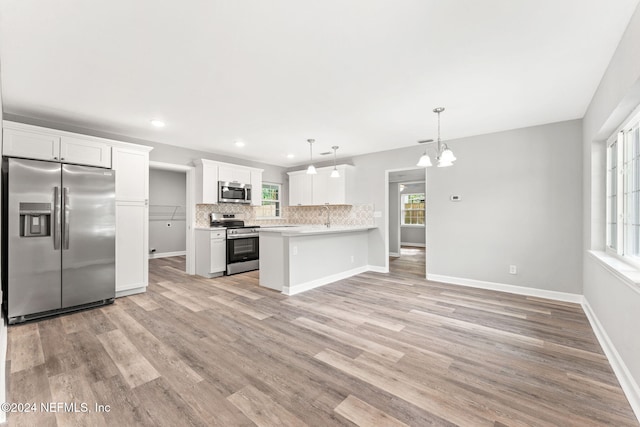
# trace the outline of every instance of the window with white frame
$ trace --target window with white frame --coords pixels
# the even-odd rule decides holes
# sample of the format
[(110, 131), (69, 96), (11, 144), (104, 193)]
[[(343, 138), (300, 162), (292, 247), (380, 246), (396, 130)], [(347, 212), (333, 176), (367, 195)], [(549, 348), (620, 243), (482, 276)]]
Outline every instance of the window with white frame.
[(281, 193), (281, 184), (269, 183), (264, 182), (262, 186), (262, 204), (258, 209), (257, 216), (264, 218), (277, 218), (281, 216), (281, 203), (280, 199)]
[(410, 194), (401, 194), (401, 225), (425, 225), (425, 193), (412, 193)]
[(631, 120), (617, 133), (609, 139), (607, 147), (606, 228), (606, 238), (607, 250), (635, 263), (640, 265), (640, 113)]

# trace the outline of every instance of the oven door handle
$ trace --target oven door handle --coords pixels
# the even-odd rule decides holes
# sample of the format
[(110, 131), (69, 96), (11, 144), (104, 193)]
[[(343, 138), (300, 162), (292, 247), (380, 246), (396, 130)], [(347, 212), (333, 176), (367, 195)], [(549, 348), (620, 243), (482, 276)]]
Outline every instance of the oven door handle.
[(234, 240), (239, 239), (252, 238), (259, 237), (259, 234), (257, 233), (252, 233), (250, 234), (232, 235), (228, 235), (227, 238), (227, 240)]

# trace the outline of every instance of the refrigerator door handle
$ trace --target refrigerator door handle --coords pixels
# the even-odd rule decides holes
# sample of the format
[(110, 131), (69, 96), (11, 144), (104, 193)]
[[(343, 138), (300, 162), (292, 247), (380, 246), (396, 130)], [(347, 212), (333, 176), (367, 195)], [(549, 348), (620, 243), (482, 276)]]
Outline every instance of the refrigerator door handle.
[(63, 190), (62, 201), (64, 208), (63, 216), (64, 226), (64, 234), (63, 249), (69, 249), (69, 219), (70, 214), (69, 201), (69, 191), (68, 187), (64, 187)]
[(54, 249), (56, 250), (60, 249), (61, 237), (61, 204), (59, 191), (59, 187), (55, 186), (54, 189), (54, 207), (53, 230), (53, 237)]

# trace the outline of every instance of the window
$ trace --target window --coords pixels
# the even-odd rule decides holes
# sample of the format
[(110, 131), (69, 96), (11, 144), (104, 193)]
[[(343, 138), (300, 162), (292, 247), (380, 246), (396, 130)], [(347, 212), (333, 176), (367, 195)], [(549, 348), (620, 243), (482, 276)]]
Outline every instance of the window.
[(265, 218), (276, 218), (281, 216), (281, 204), (280, 200), (281, 188), (281, 184), (267, 183), (263, 183), (262, 188), (262, 205), (258, 209), (257, 216)]
[(401, 194), (401, 225), (425, 225), (425, 193), (415, 193), (413, 194)]
[(633, 119), (608, 141), (607, 152), (606, 221), (606, 242), (608, 251), (614, 253), (640, 265), (640, 123), (640, 114)]

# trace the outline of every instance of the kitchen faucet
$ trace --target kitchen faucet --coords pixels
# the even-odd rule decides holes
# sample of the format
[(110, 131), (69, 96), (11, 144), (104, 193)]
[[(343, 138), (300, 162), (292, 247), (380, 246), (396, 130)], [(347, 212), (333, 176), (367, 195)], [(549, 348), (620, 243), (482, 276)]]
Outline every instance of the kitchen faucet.
[(323, 225), (326, 225), (327, 228), (330, 228), (331, 224), (330, 217), (330, 210), (328, 205), (324, 205), (323, 208), (326, 209), (327, 217), (326, 223)]

